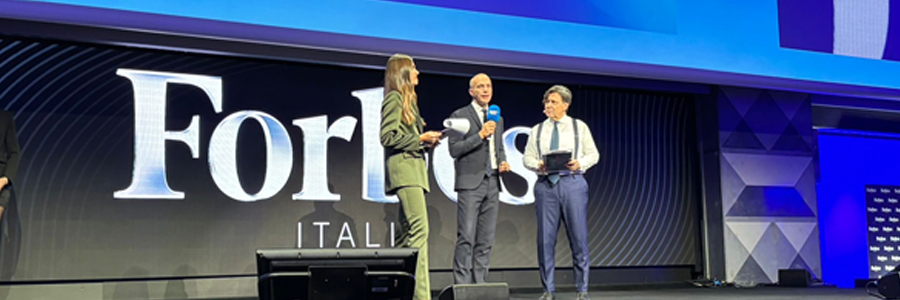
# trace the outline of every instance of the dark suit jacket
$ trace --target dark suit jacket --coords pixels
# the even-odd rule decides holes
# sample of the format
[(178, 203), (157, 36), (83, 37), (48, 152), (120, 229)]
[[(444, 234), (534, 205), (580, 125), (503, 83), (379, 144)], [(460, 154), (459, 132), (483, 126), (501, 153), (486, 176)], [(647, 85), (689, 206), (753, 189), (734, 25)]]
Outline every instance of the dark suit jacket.
[(461, 190), (476, 189), (485, 177), (486, 170), (490, 163), (489, 154), (489, 146), (488, 141), (493, 141), (495, 144), (495, 151), (498, 168), (500, 163), (506, 161), (506, 157), (502, 140), (502, 135), (504, 131), (504, 122), (502, 116), (498, 123), (493, 138), (482, 140), (478, 133), (481, 130), (482, 126), (474, 107), (470, 104), (457, 110), (451, 114), (451, 118), (465, 118), (469, 120), (470, 126), (469, 130), (463, 137), (449, 137), (449, 148), (450, 154), (455, 160), (455, 169), (456, 173), (455, 186), (455, 190)]
[(16, 129), (14, 123), (12, 114), (4, 110), (0, 110), (0, 177), (7, 177), (11, 184), (15, 182), (20, 160), (20, 151), (16, 133)]
[(4, 189), (0, 190), (0, 204), (5, 208), (0, 219), (0, 281), (7, 281), (11, 279), (16, 270), (20, 250), (21, 234), (21, 228), (18, 213), (14, 187), (20, 159), (20, 151), (12, 114), (0, 109), (0, 176), (9, 178), (9, 183)]

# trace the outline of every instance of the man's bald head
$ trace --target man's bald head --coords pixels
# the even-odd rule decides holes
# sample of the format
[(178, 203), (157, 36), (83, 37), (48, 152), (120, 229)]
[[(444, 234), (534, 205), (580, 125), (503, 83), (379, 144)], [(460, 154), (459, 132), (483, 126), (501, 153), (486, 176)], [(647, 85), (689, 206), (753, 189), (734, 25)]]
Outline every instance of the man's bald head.
[(491, 80), (488, 75), (483, 73), (480, 73), (475, 75), (471, 78), (469, 83), (470, 85), (469, 92), (473, 99), (475, 101), (481, 106), (486, 108), (489, 104), (491, 100), (493, 92)]

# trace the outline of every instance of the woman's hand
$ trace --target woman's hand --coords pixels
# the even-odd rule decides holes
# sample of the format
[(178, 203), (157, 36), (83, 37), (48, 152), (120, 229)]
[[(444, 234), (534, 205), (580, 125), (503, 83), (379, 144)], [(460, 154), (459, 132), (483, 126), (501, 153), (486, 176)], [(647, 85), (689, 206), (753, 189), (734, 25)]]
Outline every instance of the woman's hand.
[(442, 133), (438, 131), (429, 131), (420, 135), (420, 142), (427, 145), (432, 147), (436, 146), (439, 142), (441, 137), (442, 137)]

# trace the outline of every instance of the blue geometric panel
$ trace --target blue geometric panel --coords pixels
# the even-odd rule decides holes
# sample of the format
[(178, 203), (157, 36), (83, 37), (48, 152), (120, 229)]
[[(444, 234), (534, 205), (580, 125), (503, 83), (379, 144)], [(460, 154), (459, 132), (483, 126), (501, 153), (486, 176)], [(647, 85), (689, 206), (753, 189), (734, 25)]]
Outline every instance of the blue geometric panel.
[[(730, 87), (720, 87), (718, 92), (719, 132), (722, 154), (720, 175), (723, 213), (731, 233), (725, 234), (727, 239), (732, 234), (742, 243), (757, 241), (750, 250), (744, 244), (726, 243), (726, 276), (737, 283), (763, 283), (777, 280), (777, 270), (781, 268), (805, 268), (820, 276), (818, 232), (816, 228), (815, 163), (812, 158), (815, 147), (812, 137), (811, 98), (809, 94), (792, 92)], [(753, 239), (759, 234), (753, 226), (735, 226), (737, 224), (773, 222), (778, 225), (767, 229), (761, 238)], [(752, 253), (747, 258), (745, 250)]]
[[(723, 93), (718, 102), (718, 124), (720, 132), (735, 132), (738, 125), (743, 119), (743, 116), (737, 110), (733, 104), (725, 97)], [(721, 141), (725, 141), (725, 139), (721, 139)]]
[(725, 102), (730, 102), (740, 116), (745, 116), (753, 104), (760, 94), (764, 92), (763, 90), (750, 88), (730, 87), (722, 87), (720, 90), (721, 92), (719, 100), (720, 103)]
[(772, 148), (772, 150), (789, 151), (810, 152), (812, 151), (806, 140), (800, 135), (794, 125), (789, 125), (791, 126), (787, 126), (775, 144)]
[(732, 217), (764, 217), (762, 216), (777, 217), (787, 216), (794, 217), (814, 217), (815, 215), (810, 209), (798, 192), (792, 187), (776, 187), (746, 186), (736, 202), (725, 216)]
[(792, 120), (799, 111), (802, 111), (809, 107), (806, 102), (810, 98), (809, 94), (792, 92), (769, 90), (771, 91), (767, 91), (773, 98), (787, 117)]
[(761, 93), (753, 104), (750, 109), (744, 117), (745, 120), (752, 129), (753, 127), (753, 132), (759, 135), (766, 134), (776, 135), (781, 134), (790, 123), (790, 121), (785, 115), (781, 109), (776, 103), (769, 93)]
[(732, 131), (727, 139), (723, 144), (723, 148), (755, 149), (765, 150), (765, 147), (745, 121), (741, 120), (737, 125), (733, 133)]
[[(801, 136), (810, 137), (812, 136), (813, 129), (811, 125), (812, 124), (811, 105), (811, 97), (808, 97), (803, 100), (802, 109), (798, 110), (791, 118), (791, 122), (794, 126), (797, 131)], [(809, 142), (811, 145), (811, 140)]]

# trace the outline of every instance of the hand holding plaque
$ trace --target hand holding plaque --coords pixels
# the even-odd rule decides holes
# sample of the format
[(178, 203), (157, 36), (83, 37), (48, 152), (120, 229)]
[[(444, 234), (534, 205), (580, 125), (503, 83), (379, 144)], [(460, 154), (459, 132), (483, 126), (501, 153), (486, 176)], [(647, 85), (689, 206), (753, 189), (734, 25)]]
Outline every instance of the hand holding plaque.
[(572, 151), (568, 150), (555, 150), (545, 153), (543, 156), (543, 161), (546, 168), (546, 173), (551, 173), (569, 171), (567, 165), (572, 158)]

